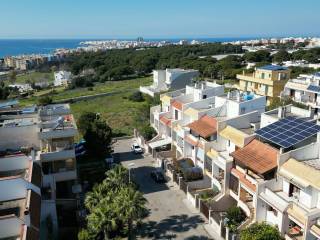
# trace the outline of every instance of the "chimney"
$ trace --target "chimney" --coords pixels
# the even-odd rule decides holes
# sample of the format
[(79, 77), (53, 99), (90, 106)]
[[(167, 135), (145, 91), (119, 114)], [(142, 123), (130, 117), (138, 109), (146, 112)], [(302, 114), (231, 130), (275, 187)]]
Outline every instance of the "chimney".
[(310, 105), (309, 108), (309, 116), (312, 120), (315, 116), (315, 109), (313, 109)]
[(238, 90), (236, 93), (236, 98), (239, 103), (241, 99), (240, 93)]
[(286, 112), (285, 107), (280, 106), (278, 109), (278, 118), (281, 119), (285, 117), (285, 110)]

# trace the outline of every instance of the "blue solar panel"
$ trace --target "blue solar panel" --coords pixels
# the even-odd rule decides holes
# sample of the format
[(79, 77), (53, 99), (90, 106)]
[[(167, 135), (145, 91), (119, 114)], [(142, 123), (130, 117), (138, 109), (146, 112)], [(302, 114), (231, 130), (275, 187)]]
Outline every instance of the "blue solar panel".
[(261, 67), (257, 68), (259, 69), (268, 70), (275, 71), (285, 70), (289, 69), (286, 67), (275, 65), (266, 65)]
[(256, 131), (256, 134), (262, 138), (284, 148), (288, 148), (293, 146), (317, 134), (320, 130), (320, 126), (314, 123), (301, 118), (291, 117), (287, 117), (267, 126)]
[(319, 93), (320, 91), (320, 86), (310, 85), (309, 85), (307, 89), (307, 90)]

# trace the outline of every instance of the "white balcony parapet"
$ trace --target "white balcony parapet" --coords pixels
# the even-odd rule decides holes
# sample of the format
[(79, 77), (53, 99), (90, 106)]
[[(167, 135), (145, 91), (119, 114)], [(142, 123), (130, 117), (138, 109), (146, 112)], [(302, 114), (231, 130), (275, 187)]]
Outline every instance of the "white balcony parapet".
[(75, 158), (75, 150), (73, 149), (64, 149), (66, 150), (51, 152), (46, 152), (40, 153), (40, 160), (44, 162), (54, 161), (57, 160), (61, 160), (66, 159)]

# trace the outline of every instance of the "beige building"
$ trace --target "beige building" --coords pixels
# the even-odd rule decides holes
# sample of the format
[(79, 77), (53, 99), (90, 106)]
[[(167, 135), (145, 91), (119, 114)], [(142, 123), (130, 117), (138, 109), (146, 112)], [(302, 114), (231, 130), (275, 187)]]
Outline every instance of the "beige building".
[(250, 91), (256, 94), (266, 96), (268, 100), (274, 97), (279, 97), (281, 92), (282, 92), (286, 83), (290, 77), (290, 70), (285, 67), (273, 65), (267, 65), (262, 67), (256, 68), (255, 72), (251, 73), (245, 73), (236, 75), (239, 80), (239, 89), (242, 91)]

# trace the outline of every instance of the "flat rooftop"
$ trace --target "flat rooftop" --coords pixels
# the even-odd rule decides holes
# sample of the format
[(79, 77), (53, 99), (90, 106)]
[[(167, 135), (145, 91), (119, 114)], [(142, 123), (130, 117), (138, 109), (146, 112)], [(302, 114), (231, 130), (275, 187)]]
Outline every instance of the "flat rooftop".
[(35, 117), (30, 117), (26, 118), (22, 118), (10, 119), (5, 120), (2, 122), (0, 122), (0, 127), (8, 128), (13, 127), (23, 127), (36, 125), (38, 123), (38, 119)]

